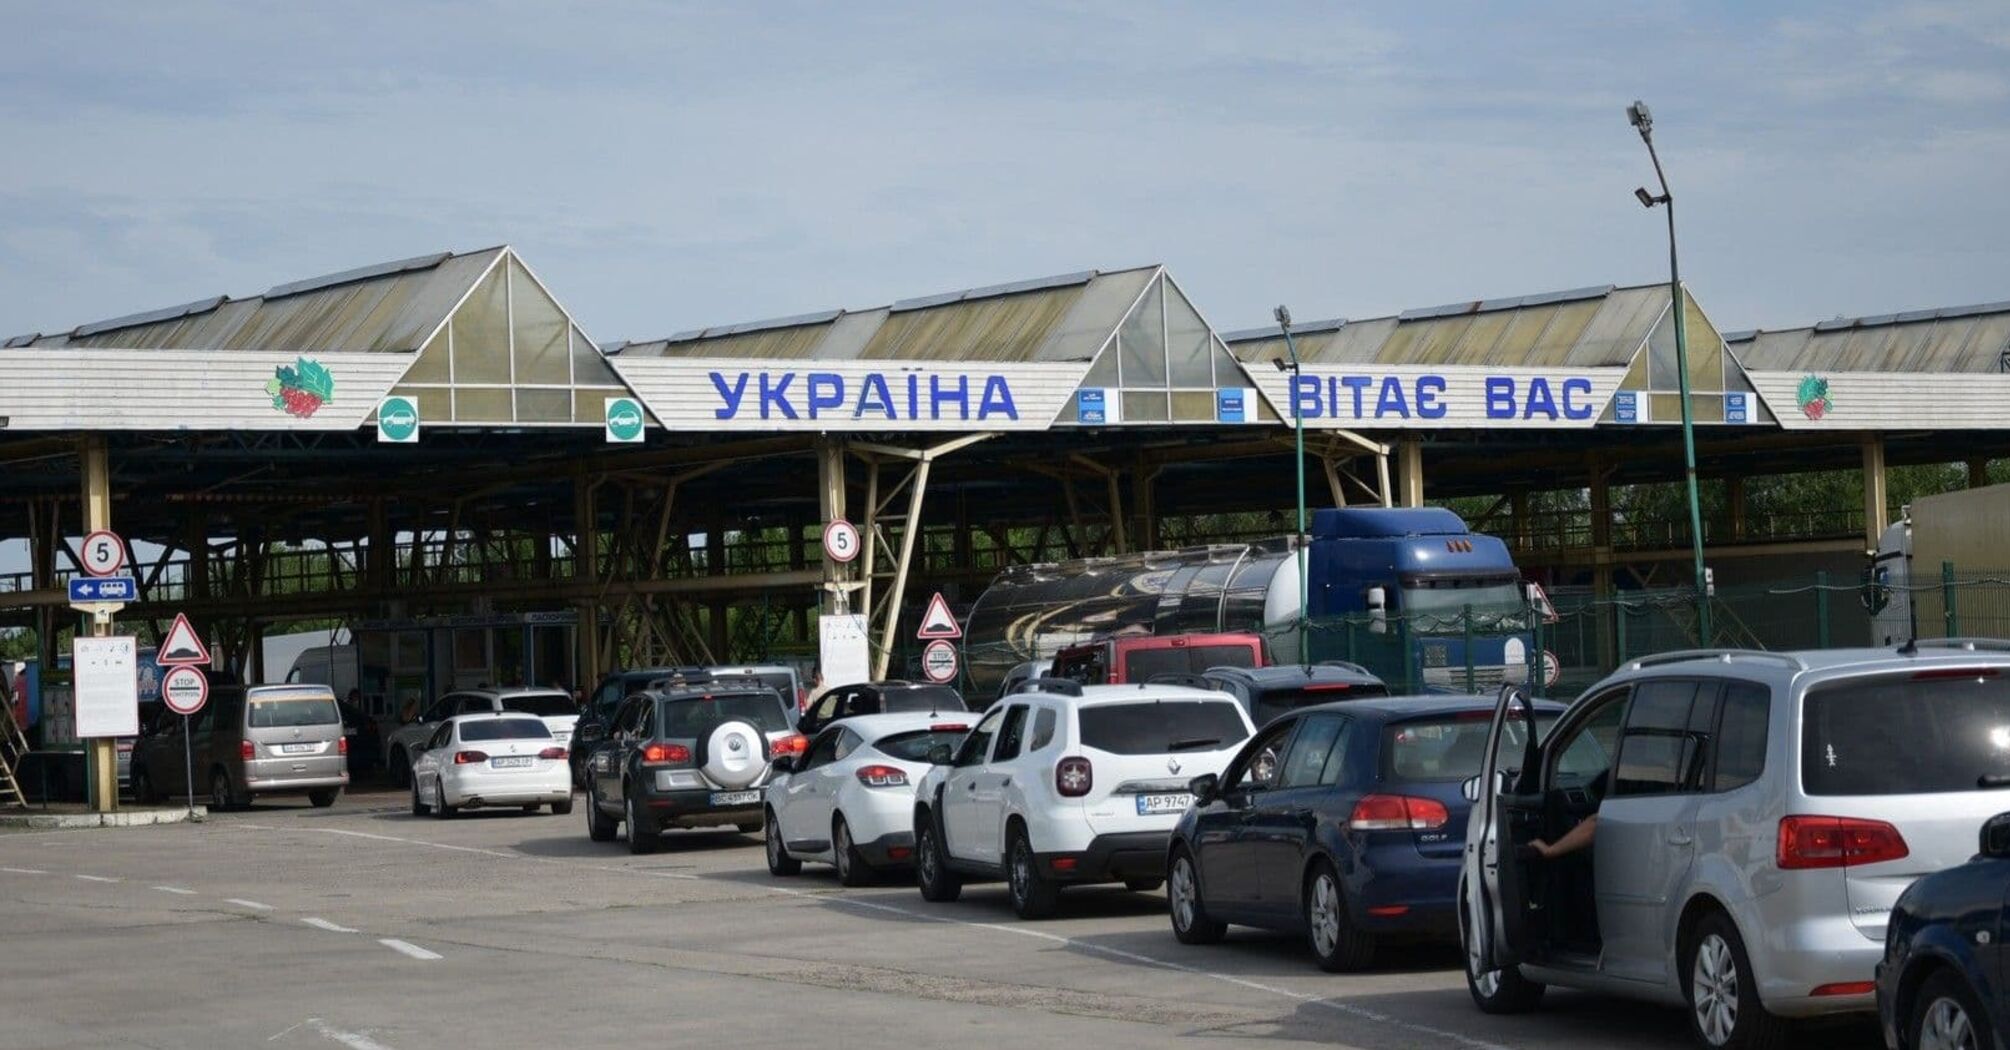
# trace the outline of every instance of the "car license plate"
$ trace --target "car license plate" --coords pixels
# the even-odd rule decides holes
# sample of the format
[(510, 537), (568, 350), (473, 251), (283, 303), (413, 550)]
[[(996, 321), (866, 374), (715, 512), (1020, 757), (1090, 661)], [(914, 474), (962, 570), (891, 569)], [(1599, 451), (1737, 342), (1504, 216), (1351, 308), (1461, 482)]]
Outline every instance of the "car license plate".
[(711, 804), (717, 806), (751, 804), (755, 804), (761, 801), (762, 792), (758, 790), (746, 790), (742, 791), (715, 792), (710, 795)]
[(288, 743), (282, 745), (281, 752), (285, 754), (302, 754), (314, 752), (318, 745), (311, 743)]
[(1136, 795), (1137, 814), (1142, 815), (1154, 815), (1184, 812), (1193, 802), (1193, 795), (1186, 793), (1158, 793)]
[(524, 768), (532, 766), (533, 758), (526, 756), (517, 756), (513, 757), (498, 757), (490, 759), (493, 768)]

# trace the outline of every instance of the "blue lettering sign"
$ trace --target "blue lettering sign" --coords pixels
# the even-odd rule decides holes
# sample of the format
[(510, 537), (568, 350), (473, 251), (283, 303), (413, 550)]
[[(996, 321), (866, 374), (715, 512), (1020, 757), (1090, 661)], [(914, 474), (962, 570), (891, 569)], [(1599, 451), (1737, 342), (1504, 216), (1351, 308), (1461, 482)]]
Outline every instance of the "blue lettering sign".
[[(708, 373), (720, 401), (713, 414), (719, 420), (737, 419), (757, 406), (760, 419), (814, 420), (843, 415), (848, 405), (853, 420), (872, 416), (890, 421), (919, 420), (925, 401), (929, 419), (1021, 419), (1007, 376), (995, 374), (982, 376), (982, 387), (973, 400), (974, 377), (969, 374), (929, 375), (925, 400), (919, 372), (906, 372), (905, 414), (891, 384), (898, 380), (885, 373), (873, 372), (858, 376), (855, 400), (846, 375), (834, 372), (740, 372), (730, 380), (721, 372)], [(753, 405), (748, 403), (749, 392), (756, 396)]]
[(787, 399), (787, 388), (795, 377), (795, 373), (783, 373), (779, 382), (770, 385), (770, 373), (763, 372), (758, 376), (759, 384), (760, 414), (762, 419), (769, 419), (771, 405), (785, 418), (793, 420), (799, 418), (795, 409)]
[(1749, 422), (1748, 394), (1740, 392), (1726, 392), (1725, 397), (1725, 411), (1727, 423), (1741, 424)]
[(1376, 407), (1376, 418), (1381, 418), (1391, 415), (1409, 419), (1410, 414), (1405, 400), (1403, 387), (1400, 379), (1392, 376), (1384, 378)]
[(970, 416), (969, 409), (969, 385), (968, 376), (959, 375), (953, 392), (945, 390), (941, 384), (941, 376), (932, 374), (929, 378), (930, 394), (930, 419), (941, 419), (941, 408), (946, 403), (954, 403), (958, 408), (958, 418), (967, 420)]
[(1102, 424), (1106, 422), (1106, 395), (1104, 389), (1079, 389), (1076, 396), (1077, 422), (1085, 424)]
[(892, 420), (897, 418), (890, 392), (883, 375), (876, 373), (867, 373), (860, 387), (859, 399), (853, 413), (853, 419), (861, 419), (866, 411), (871, 410), (882, 412), (887, 420)]
[(1314, 419), (1322, 417), (1322, 409), (1319, 380), (1315, 377), (1293, 373), (1290, 384), (1291, 390), (1292, 412), (1294, 418)]
[(710, 377), (724, 404), (722, 408), (715, 410), (715, 417), (721, 419), (733, 418), (737, 413), (745, 392), (749, 376), (746, 372), (739, 373), (738, 382), (729, 388), (721, 373), (711, 372)]
[(1635, 423), (1639, 422), (1638, 413), (1638, 394), (1633, 391), (1620, 391), (1615, 394), (1613, 403), (1615, 420), (1621, 423)]
[[(1364, 416), (1364, 391), (1375, 382), (1372, 377), (1363, 375), (1350, 375), (1340, 377), (1339, 384), (1348, 387), (1352, 394), (1353, 417), (1358, 419)], [(1340, 400), (1337, 389), (1332, 399), (1335, 415), (1339, 413)]]
[(807, 414), (810, 419), (817, 419), (822, 410), (841, 408), (845, 401), (843, 376), (832, 373), (811, 373), (806, 377), (807, 395)]
[(1238, 388), (1223, 388), (1217, 390), (1217, 421), (1224, 423), (1241, 423), (1246, 422), (1244, 391)]
[(996, 414), (1014, 420), (1019, 418), (1008, 386), (1003, 376), (993, 375), (987, 377), (977, 416), (981, 420)]
[(1515, 389), (1515, 382), (1511, 377), (1499, 376), (1488, 376), (1484, 383), (1486, 415), (1488, 419), (1515, 419), (1517, 412)]
[(1425, 419), (1439, 419), (1445, 417), (1448, 408), (1437, 401), (1437, 396), (1445, 392), (1448, 384), (1443, 376), (1426, 375), (1418, 378), (1416, 386), (1416, 399), (1418, 417)]
[(1588, 399), (1592, 393), (1592, 385), (1589, 380), (1581, 377), (1571, 377), (1564, 380), (1561, 385), (1563, 413), (1566, 418), (1573, 420), (1583, 420), (1592, 418), (1594, 409), (1589, 402), (1580, 404), (1573, 400), (1573, 395), (1581, 394)]
[(1527, 400), (1521, 418), (1529, 419), (1540, 413), (1553, 420), (1558, 418), (1557, 407), (1548, 383), (1544, 377), (1536, 376), (1530, 380)]

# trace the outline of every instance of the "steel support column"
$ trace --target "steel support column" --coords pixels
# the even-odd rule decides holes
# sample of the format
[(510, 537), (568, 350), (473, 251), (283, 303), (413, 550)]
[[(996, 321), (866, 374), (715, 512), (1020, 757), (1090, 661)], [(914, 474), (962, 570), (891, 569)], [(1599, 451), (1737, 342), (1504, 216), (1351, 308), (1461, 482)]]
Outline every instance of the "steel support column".
[(1881, 437), (1873, 433), (1863, 437), (1862, 452), (1863, 463), (1864, 527), (1867, 550), (1876, 550), (1883, 533), (1889, 523), (1887, 479), (1885, 449)]
[(1421, 439), (1407, 436), (1399, 440), (1397, 448), (1398, 462), (1399, 505), (1408, 508), (1415, 508), (1424, 506), (1423, 487), (1423, 473)]
[[(932, 465), (936, 459), (994, 436), (985, 433), (962, 436), (925, 449), (907, 449), (861, 442), (852, 446), (869, 464), (867, 520), (864, 527), (866, 608), (869, 629), (877, 627), (879, 641), (872, 655), (873, 679), (886, 679), (898, 633), (900, 614), (916, 542), (922, 532), (922, 511)], [(907, 500), (896, 562), (884, 597), (875, 596), (873, 578), (877, 547), (886, 542), (881, 527), (881, 514), (904, 490)], [(881, 498), (878, 476), (884, 462), (906, 460), (913, 464), (907, 478)]]
[[(87, 533), (111, 528), (111, 495), (107, 443), (103, 434), (90, 434), (79, 439), (79, 451), (83, 516), (82, 531)], [(95, 812), (110, 812), (118, 809), (117, 759), (116, 742), (110, 738), (93, 738), (87, 741), (89, 801)], [(112, 616), (105, 614), (92, 617), (91, 634), (95, 637), (110, 637), (113, 632)]]
[[(600, 480), (582, 475), (574, 479), (574, 541), (573, 546), (575, 579), (591, 588), (599, 583), (599, 540), (595, 492)], [(579, 618), (577, 632), (579, 688), (590, 691), (598, 683), (603, 671), (600, 630), (599, 601), (590, 588), (577, 604)]]

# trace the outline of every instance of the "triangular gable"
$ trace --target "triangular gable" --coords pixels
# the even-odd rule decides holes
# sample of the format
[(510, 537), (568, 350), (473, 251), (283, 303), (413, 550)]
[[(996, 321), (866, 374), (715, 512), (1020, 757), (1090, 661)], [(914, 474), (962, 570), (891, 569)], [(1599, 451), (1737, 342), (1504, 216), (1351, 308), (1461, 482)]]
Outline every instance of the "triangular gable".
[(1059, 425), (1120, 425), (1277, 422), (1278, 417), (1221, 338), (1162, 266), (1153, 274), (1097, 352), (1076, 391), (1054, 422)]
[[(1682, 298), (1693, 421), (1699, 425), (1777, 425), (1777, 418), (1767, 400), (1756, 390), (1747, 371), (1692, 294), (1685, 288)], [(1677, 362), (1674, 313), (1664, 300), (1655, 324), (1636, 348), (1616, 392), (1599, 417), (1600, 424), (1627, 425), (1667, 425), (1681, 422), (1680, 373)]]

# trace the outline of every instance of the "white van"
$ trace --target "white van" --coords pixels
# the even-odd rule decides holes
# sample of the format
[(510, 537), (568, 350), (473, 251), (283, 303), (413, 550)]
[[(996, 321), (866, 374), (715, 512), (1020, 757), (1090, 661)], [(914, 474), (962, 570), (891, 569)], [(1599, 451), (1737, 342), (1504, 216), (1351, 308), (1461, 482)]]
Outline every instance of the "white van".
[(311, 647), (304, 650), (296, 658), (285, 679), (285, 684), (316, 684), (328, 686), (337, 698), (344, 698), (360, 685), (357, 647), (353, 645)]

